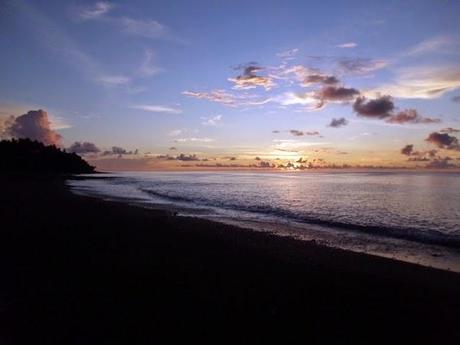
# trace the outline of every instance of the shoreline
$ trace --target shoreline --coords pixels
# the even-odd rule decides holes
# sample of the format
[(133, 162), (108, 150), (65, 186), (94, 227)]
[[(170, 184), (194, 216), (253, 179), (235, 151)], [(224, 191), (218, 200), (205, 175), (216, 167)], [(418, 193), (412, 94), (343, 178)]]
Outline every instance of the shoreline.
[(307, 242), (313, 241), (322, 246), (371, 255), (433, 268), (460, 273), (460, 263), (459, 240), (455, 238), (452, 242), (446, 238), (430, 238), (428, 234), (423, 237), (406, 234), (400, 229), (389, 229), (378, 226), (368, 226), (345, 224), (332, 224), (324, 221), (318, 222), (303, 222), (297, 219), (236, 209), (222, 208), (196, 204), (190, 205), (183, 201), (171, 200), (166, 197), (158, 197), (155, 202), (148, 193), (137, 192), (128, 197), (116, 192), (112, 192), (99, 186), (72, 184), (71, 180), (120, 180), (120, 176), (107, 174), (103, 176), (70, 178), (67, 183), (71, 192), (79, 195), (155, 210), (170, 210), (180, 216), (203, 219), (252, 231), (265, 233), (281, 238), (290, 238), (298, 241)]
[[(6, 283), (1, 292), (0, 318), (2, 322), (0, 337), (5, 344), (28, 344), (39, 338), (43, 344), (66, 343), (113, 344), (124, 343), (143, 344), (159, 341), (176, 344), (192, 339), (202, 343), (272, 343), (283, 341), (290, 343), (400, 343), (417, 340), (421, 344), (454, 344), (460, 341), (457, 318), (460, 311), (460, 274), (374, 256), (321, 246), (313, 242), (306, 242), (252, 231), (197, 218), (177, 217), (166, 212), (76, 195), (66, 188), (63, 178), (2, 176), (1, 217), (5, 226), (1, 233), (1, 270)], [(385, 328), (391, 333), (378, 334)]]

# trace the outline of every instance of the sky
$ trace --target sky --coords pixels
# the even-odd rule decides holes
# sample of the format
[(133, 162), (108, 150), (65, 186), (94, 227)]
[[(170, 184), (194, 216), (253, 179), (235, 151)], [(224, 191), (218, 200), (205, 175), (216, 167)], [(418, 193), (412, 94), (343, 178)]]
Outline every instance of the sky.
[(0, 0), (0, 134), (3, 139), (26, 137), (42, 141), (81, 155), (100, 169), (116, 170), (199, 169), (290, 169), (364, 167), (455, 168), (460, 166), (460, 66), (460, 2), (451, 0), (383, 1), (62, 1)]

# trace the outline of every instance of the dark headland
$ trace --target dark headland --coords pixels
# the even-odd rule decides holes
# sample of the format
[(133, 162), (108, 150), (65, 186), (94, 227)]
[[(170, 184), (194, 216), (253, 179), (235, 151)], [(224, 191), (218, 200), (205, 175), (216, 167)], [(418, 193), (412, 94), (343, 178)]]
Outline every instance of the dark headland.
[(322, 247), (315, 244), (257, 233), (203, 220), (175, 216), (165, 211), (156, 211), (72, 194), (65, 185), (65, 178), (46, 174), (19, 174), (3, 173), (0, 177), (0, 277), (0, 345), (43, 344), (309, 344), (460, 344), (460, 275), (391, 260)]

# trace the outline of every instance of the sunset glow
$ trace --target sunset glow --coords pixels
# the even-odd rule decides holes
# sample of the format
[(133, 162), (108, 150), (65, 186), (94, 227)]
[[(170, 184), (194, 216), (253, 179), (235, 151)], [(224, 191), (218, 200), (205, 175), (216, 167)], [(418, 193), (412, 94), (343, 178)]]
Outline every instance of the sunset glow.
[[(355, 1), (311, 4), (303, 1), (285, 3), (223, 3), (218, 6), (211, 2), (116, 2), (6, 1), (1, 6), (1, 30), (9, 34), (1, 39), (0, 128), (2, 138), (27, 137), (43, 140), (79, 154), (102, 170), (235, 169), (305, 170), (313, 168), (456, 168), (460, 165), (459, 124), (460, 88), (460, 24), (457, 17), (460, 4), (454, 1), (425, 1), (389, 4), (382, 2), (367, 4)], [(19, 117), (33, 111), (29, 117)]]

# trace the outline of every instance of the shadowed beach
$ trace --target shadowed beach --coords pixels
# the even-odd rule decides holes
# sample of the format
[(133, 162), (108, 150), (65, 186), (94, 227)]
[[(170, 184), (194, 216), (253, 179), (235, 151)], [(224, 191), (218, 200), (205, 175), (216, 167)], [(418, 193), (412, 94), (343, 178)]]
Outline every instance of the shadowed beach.
[(239, 344), (293, 343), (324, 344), (459, 344), (458, 316), (460, 311), (460, 275), (396, 261), (319, 246), (312, 242), (302, 242), (249, 231), (203, 220), (176, 216), (165, 211), (156, 211), (75, 195), (66, 188), (64, 178), (1, 176), (1, 209), (0, 256), (2, 283), (0, 293), (0, 339), (2, 344)]

